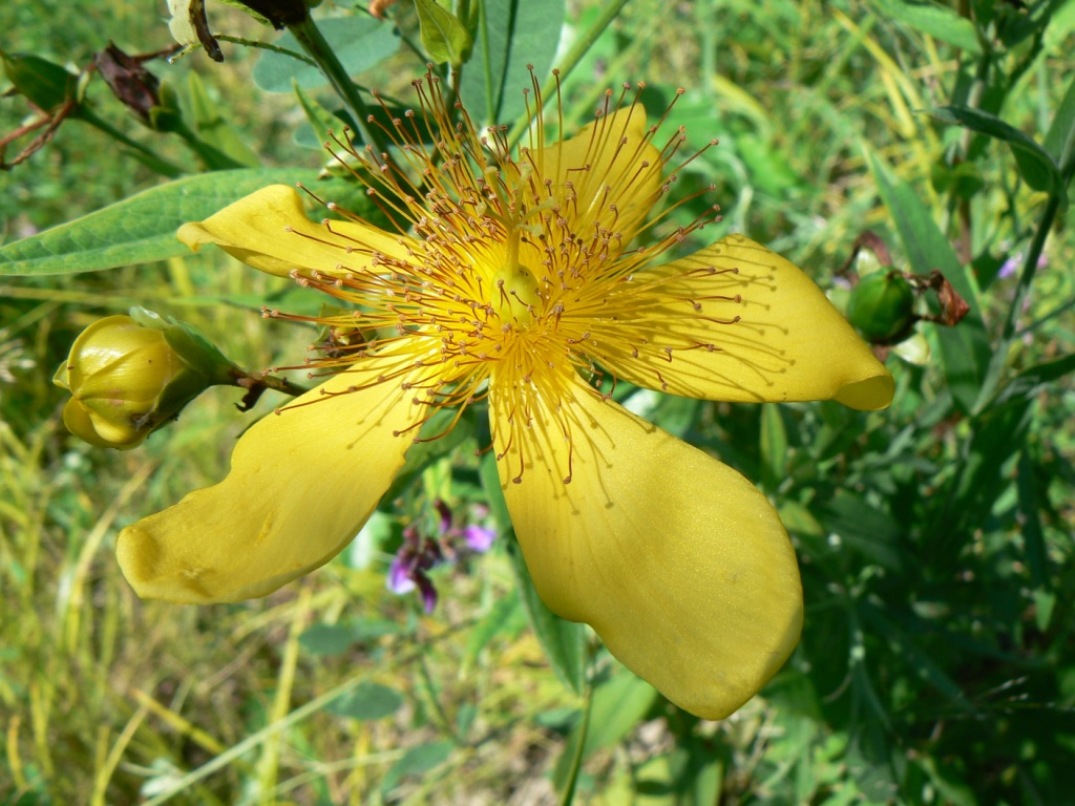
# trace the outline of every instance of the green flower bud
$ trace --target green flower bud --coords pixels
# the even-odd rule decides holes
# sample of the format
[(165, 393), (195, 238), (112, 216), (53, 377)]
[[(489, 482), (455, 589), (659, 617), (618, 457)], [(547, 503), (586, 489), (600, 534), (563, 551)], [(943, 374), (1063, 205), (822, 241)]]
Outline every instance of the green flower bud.
[(111, 316), (93, 323), (74, 342), (67, 361), (57, 372), (53, 382), (73, 394), (63, 411), (64, 423), (71, 432), (92, 445), (124, 450), (136, 447), (154, 430), (176, 417), (185, 406), (211, 385), (234, 382), (238, 370), (200, 336), (185, 325), (169, 321), (149, 312), (135, 309), (132, 316)]
[(895, 344), (908, 336), (916, 319), (914, 312), (915, 292), (909, 280), (900, 272), (893, 270), (872, 273), (862, 278), (852, 290), (847, 309), (847, 318), (865, 339), (876, 344)]

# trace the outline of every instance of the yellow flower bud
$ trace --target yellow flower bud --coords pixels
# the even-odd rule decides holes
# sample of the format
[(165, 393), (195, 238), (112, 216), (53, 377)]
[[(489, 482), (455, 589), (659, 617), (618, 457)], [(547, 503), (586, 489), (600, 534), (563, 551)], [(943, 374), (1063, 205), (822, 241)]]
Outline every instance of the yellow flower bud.
[(65, 406), (63, 416), (66, 427), (75, 435), (95, 446), (128, 449), (136, 447), (155, 429), (176, 416), (183, 407), (204, 390), (222, 379), (192, 364), (172, 346), (165, 330), (140, 324), (129, 316), (115, 315), (95, 322), (80, 334), (73, 345), (67, 361), (58, 370), (53, 382), (71, 392), (72, 397)]

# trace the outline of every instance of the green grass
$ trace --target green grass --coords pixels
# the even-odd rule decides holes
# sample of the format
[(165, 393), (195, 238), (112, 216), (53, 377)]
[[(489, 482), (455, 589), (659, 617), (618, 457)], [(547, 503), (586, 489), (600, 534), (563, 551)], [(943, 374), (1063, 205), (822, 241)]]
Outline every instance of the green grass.
[[(435, 577), (443, 600), (432, 616), (384, 589), (384, 547), (368, 563), (351, 553), (262, 601), (198, 609), (138, 601), (120, 574), (112, 553), (117, 529), (222, 476), (235, 438), (251, 420), (234, 412), (235, 390), (213, 390), (137, 451), (98, 452), (68, 436), (59, 417), (64, 395), (49, 382), (75, 335), (91, 320), (138, 303), (193, 322), (246, 367), (298, 362), (312, 332), (264, 321), (249, 302), (287, 288), (215, 253), (152, 266), (55, 279), (0, 278), (0, 803), (361, 803), (554, 803), (566, 784), (585, 700), (558, 682), (526, 620), (505, 546)], [(1008, 352), (1003, 383), (1025, 373), (1005, 404), (970, 413), (955, 404), (937, 326), (919, 325), (932, 356), (920, 367), (889, 355), (899, 394), (887, 412), (862, 415), (828, 404), (759, 407), (661, 401), (651, 418), (739, 468), (774, 498), (795, 541), (803, 573), (808, 615), (802, 646), (762, 696), (724, 723), (699, 722), (634, 684), (606, 654), (596, 650), (592, 720), (577, 786), (578, 802), (622, 804), (747, 803), (1059, 803), (1075, 790), (1075, 657), (1072, 640), (1075, 396), (1069, 371), (1032, 383), (1041, 366), (1073, 354), (1075, 240), (1069, 227), (1055, 226)], [(678, 85), (687, 89), (668, 123), (685, 126), (692, 145), (723, 141), (682, 174), (677, 194), (714, 182), (725, 229), (741, 229), (795, 259), (826, 289), (866, 228), (884, 238), (899, 269), (912, 268), (895, 221), (908, 210), (886, 207), (866, 154), (874, 154), (909, 188), (977, 279), (988, 341), (996, 346), (1017, 282), (996, 276), (1003, 259), (1027, 248), (1046, 199), (1022, 184), (1007, 146), (939, 125), (922, 111), (960, 99), (959, 52), (892, 16), (888, 4), (634, 0), (565, 85), (565, 107), (583, 120), (605, 86), (646, 79), (648, 106), (662, 108)], [(0, 179), (3, 242), (106, 205), (156, 181), (151, 172), (84, 124), (69, 122), (45, 150)], [(167, 45), (167, 28), (145, 4), (113, 3), (101, 31), (99, 3), (5, 5), (0, 46), (82, 64), (110, 37), (132, 52)], [(229, 46), (223, 68), (199, 54), (159, 71), (181, 86), (195, 69), (251, 147), (271, 163), (317, 165), (321, 156), (290, 142), (300, 120), (287, 96), (264, 97), (247, 83), (254, 56)], [(1075, 23), (1071, 2), (1057, 11), (1037, 56), (1009, 91), (1000, 87), (1034, 44), (1026, 39), (987, 65), (996, 87), (981, 103), (1039, 141), (1075, 72), (1070, 45)], [(432, 498), (449, 490), (458, 503), (482, 500), (476, 461), (463, 449), (427, 468), (385, 513), (386, 547)], [(91, 96), (116, 127), (176, 161), (193, 158), (179, 144), (144, 131), (95, 84)], [(424, 67), (404, 54), (361, 78), (401, 94)], [(975, 168), (982, 182), (961, 195), (936, 188), (933, 180), (954, 154)], [(232, 10), (210, 4), (210, 14), (248, 37), (261, 31)], [(15, 97), (0, 100), (0, 124), (9, 131), (26, 113)], [(597, 3), (570, 12), (572, 22), (593, 18)]]

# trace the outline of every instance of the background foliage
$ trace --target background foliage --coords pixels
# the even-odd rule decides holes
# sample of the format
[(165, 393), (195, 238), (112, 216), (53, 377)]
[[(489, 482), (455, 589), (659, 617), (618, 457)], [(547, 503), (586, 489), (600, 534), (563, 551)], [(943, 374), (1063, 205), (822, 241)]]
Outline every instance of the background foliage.
[[(170, 169), (205, 178), (204, 167), (316, 171), (325, 160), (314, 132), (334, 113), (333, 97), (309, 74), (292, 89), (295, 60), (225, 41), (223, 66), (201, 54), (148, 66), (174, 88), (193, 137), (149, 132), (94, 79), (84, 96), (106, 127), (69, 119), (48, 146), (0, 178), (0, 602), (0, 726), (5, 731), (0, 792), (3, 802), (364, 803), (547, 803), (571, 796), (590, 803), (1068, 803), (1075, 791), (1075, 683), (1073, 523), (1075, 238), (1067, 225), (1075, 121), (1075, 2), (726, 1), (673, 4), (631, 0), (592, 43), (587, 38), (609, 6), (490, 0), (489, 72), (470, 62), (460, 93), (477, 117), (513, 124), (528, 61), (541, 73), (580, 41), (587, 46), (564, 88), (566, 119), (583, 122), (606, 87), (646, 79), (646, 106), (659, 113), (679, 85), (687, 90), (666, 125), (683, 125), (694, 147), (721, 138), (679, 178), (681, 197), (713, 181), (725, 217), (719, 231), (742, 230), (798, 261), (842, 305), (854, 243), (866, 229), (881, 237), (896, 268), (923, 276), (940, 269), (970, 305), (971, 314), (953, 329), (925, 323), (886, 359), (898, 389), (890, 410), (862, 415), (833, 404), (730, 406), (631, 393), (654, 421), (736, 466), (774, 498), (798, 549), (808, 607), (802, 645), (764, 694), (724, 723), (704, 723), (677, 710), (591, 645), (584, 631), (553, 622), (532, 600), (508, 541), (434, 575), (443, 599), (433, 615), (385, 590), (384, 573), (402, 530), (442, 497), (462, 512), (487, 499), (470, 437), (427, 454), (350, 551), (323, 570), (258, 603), (195, 609), (136, 601), (110, 556), (117, 528), (220, 476), (244, 420), (234, 412), (235, 390), (212, 390), (134, 453), (98, 452), (68, 436), (58, 417), (64, 397), (49, 381), (74, 337), (89, 321), (140, 304), (193, 322), (248, 368), (294, 362), (311, 335), (258, 317), (265, 300), (303, 305), (284, 282), (252, 273), (218, 255), (189, 257), (168, 238), (175, 222), (220, 207), (213, 182), (146, 221), (159, 251), (111, 254), (111, 271), (42, 275), (87, 267), (83, 240), (19, 240), (159, 185)], [(0, 48), (82, 67), (111, 39), (130, 54), (168, 47), (164, 4), (44, 1), (0, 6)], [(393, 9), (397, 32), (343, 2), (319, 8), (326, 32), (343, 31), (341, 56), (359, 83), (401, 96), (434, 50), (461, 44), (423, 38), (413, 3)], [(274, 42), (278, 36), (234, 9), (209, 5), (216, 32)], [(12, 94), (0, 101), (0, 131), (14, 131), (30, 110)], [(98, 231), (106, 250), (143, 226), (127, 217)], [(850, 277), (878, 267), (868, 251), (851, 265)]]

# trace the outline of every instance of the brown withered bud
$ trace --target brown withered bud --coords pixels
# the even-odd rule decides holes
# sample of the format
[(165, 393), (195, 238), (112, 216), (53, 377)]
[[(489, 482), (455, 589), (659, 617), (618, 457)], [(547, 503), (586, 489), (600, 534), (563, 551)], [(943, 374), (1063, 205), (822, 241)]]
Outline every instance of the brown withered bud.
[(942, 309), (940, 316), (936, 321), (947, 326), (956, 326), (970, 311), (969, 305), (940, 272), (936, 270), (930, 274), (929, 284), (937, 293)]
[(304, 0), (238, 0), (244, 5), (264, 17), (278, 30), (288, 26), (299, 24), (306, 20), (308, 15), (307, 6)]
[(159, 90), (159, 79), (146, 69), (141, 59), (127, 54), (110, 42), (107, 48), (95, 55), (94, 62), (98, 71), (115, 96), (148, 126), (150, 109), (160, 105)]

